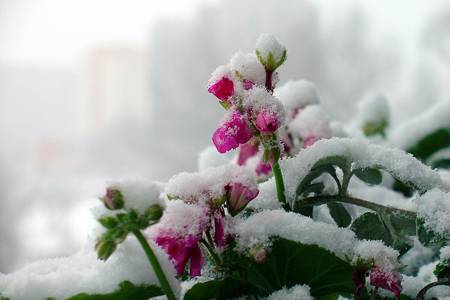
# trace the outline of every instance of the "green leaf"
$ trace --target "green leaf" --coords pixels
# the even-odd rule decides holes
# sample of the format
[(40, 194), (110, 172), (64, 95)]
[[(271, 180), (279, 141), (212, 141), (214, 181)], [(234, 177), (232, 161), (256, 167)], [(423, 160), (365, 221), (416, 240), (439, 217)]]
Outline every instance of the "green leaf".
[(144, 284), (136, 286), (132, 283), (128, 281), (125, 281), (119, 284), (120, 289), (112, 293), (108, 294), (94, 294), (90, 295), (83, 293), (77, 295), (65, 300), (147, 300), (151, 298), (164, 295), (164, 294), (160, 287), (152, 285), (146, 285)]
[(439, 150), (450, 146), (450, 133), (449, 129), (440, 129), (431, 133), (418, 142), (415, 146), (407, 150), (407, 152), (411, 153), (417, 158), (424, 161), (434, 153)]
[(118, 221), (115, 218), (111, 217), (107, 217), (105, 218), (101, 218), (97, 220), (104, 226), (104, 227), (108, 229), (112, 229), (119, 225)]
[(332, 156), (328, 157), (325, 157), (320, 159), (313, 165), (312, 169), (318, 168), (318, 167), (326, 165), (335, 165), (342, 169), (343, 171), (347, 169), (349, 165), (347, 161), (347, 158), (342, 156)]
[(416, 218), (411, 216), (404, 215), (397, 213), (393, 213), (389, 214), (388, 219), (392, 227), (395, 231), (396, 234), (401, 235), (415, 236), (417, 231), (416, 230)]
[(376, 169), (372, 168), (368, 168), (366, 169), (357, 169), (353, 170), (353, 174), (355, 175), (361, 180), (365, 182), (370, 185), (377, 185), (381, 183), (382, 181), (382, 175), (380, 171)]
[(195, 284), (191, 289), (187, 291), (184, 297), (184, 300), (191, 300), (226, 299), (239, 298), (239, 297), (253, 294), (257, 295), (266, 296), (268, 295), (257, 288), (248, 283), (247, 283), (240, 279), (239, 275), (235, 273), (231, 276), (221, 280), (217, 280), (200, 283)]
[(305, 190), (305, 187), (311, 183), (314, 180), (326, 172), (330, 174), (334, 177), (335, 177), (335, 168), (331, 165), (322, 165), (312, 169), (311, 170), (304, 178), (300, 183), (297, 188), (296, 193), (299, 196), (303, 194)]
[(319, 183), (313, 183), (315, 184), (310, 183), (305, 186), (304, 187), (302, 193), (302, 197), (308, 197), (309, 195), (309, 194), (313, 193), (317, 195), (322, 194), (325, 186), (324, 185), (322, 182), (317, 182)]
[(439, 281), (446, 281), (450, 280), (450, 266), (441, 264), (442, 263), (438, 263), (434, 272), (433, 272)]
[(276, 69), (275, 64), (275, 62), (272, 52), (269, 52), (269, 57), (268, 55), (267, 61), (265, 66), (267, 70), (274, 71)]
[(435, 246), (445, 242), (444, 238), (438, 234), (424, 227), (424, 221), (421, 219), (417, 218), (416, 220), (417, 232), (417, 236), (421, 244), (428, 247), (429, 246)]
[(330, 214), (334, 220), (336, 222), (337, 226), (345, 228), (349, 226), (352, 220), (351, 216), (350, 215), (346, 209), (341, 203), (337, 202), (332, 202), (326, 203), (330, 211)]
[(346, 294), (350, 294), (354, 293), (355, 285), (352, 280), (353, 268), (345, 261), (339, 258), (327, 250), (321, 248), (316, 245), (306, 245), (284, 239), (275, 239), (270, 252), (268, 251), (267, 257), (264, 263), (259, 263), (252, 261), (249, 257), (240, 256), (237, 262), (240, 267), (246, 269), (249, 283), (270, 294), (285, 287), (289, 288), (299, 284), (306, 284), (310, 286), (312, 297), (320, 297), (337, 293)]
[(387, 245), (393, 245), (393, 239), (391, 235), (383, 223), (380, 219), (377, 214), (368, 212), (355, 219), (351, 226), (351, 230), (354, 231), (357, 237), (362, 240), (364, 239), (371, 240), (381, 240)]

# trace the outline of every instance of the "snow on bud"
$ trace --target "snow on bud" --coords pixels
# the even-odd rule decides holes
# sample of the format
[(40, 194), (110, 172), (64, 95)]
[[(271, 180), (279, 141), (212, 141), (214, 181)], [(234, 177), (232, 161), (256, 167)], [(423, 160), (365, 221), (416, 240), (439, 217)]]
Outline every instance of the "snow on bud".
[(261, 63), (265, 68), (265, 69), (269, 71), (273, 71), (279, 67), (285, 61), (286, 57), (286, 50), (285, 46), (278, 41), (272, 34), (262, 34), (258, 39), (255, 46), (255, 51)]
[(250, 256), (255, 262), (260, 263), (264, 263), (267, 257), (267, 253), (265, 249), (259, 246), (259, 247), (254, 248), (249, 251)]
[(107, 188), (107, 190), (106, 195), (102, 198), (100, 198), (108, 209), (113, 210), (119, 209), (123, 208), (124, 204), (123, 196), (119, 190), (111, 188)]
[(227, 201), (227, 207), (228, 211), (233, 217), (245, 208), (248, 203), (252, 200), (259, 194), (259, 189), (254, 192), (247, 187), (240, 183), (234, 183), (229, 187), (229, 191)]
[(386, 289), (394, 293), (395, 297), (398, 299), (402, 290), (401, 282), (402, 278), (398, 272), (391, 270), (387, 270), (376, 265), (375, 264), (372, 268), (370, 276), (370, 284), (375, 287), (380, 288)]
[(255, 125), (258, 130), (264, 133), (272, 133), (276, 131), (279, 127), (280, 125), (277, 114), (273, 111), (266, 109), (262, 109), (262, 110), (258, 112), (256, 119), (252, 119), (253, 124)]
[(233, 81), (226, 77), (222, 77), (222, 79), (221, 79), (213, 85), (208, 88), (208, 92), (212, 93), (214, 95), (220, 100), (226, 102), (231, 105), (231, 102), (227, 101), (230, 97), (234, 95), (234, 86)]
[(249, 90), (252, 89), (255, 84), (255, 83), (249, 80), (244, 79), (243, 81), (243, 85), (245, 90)]
[(217, 149), (220, 153), (224, 153), (232, 149), (236, 149), (239, 145), (248, 142), (253, 136), (253, 131), (247, 122), (245, 118), (239, 110), (235, 109), (226, 115), (222, 121), (222, 125), (217, 129), (212, 138), (213, 142)]
[(383, 137), (385, 134), (385, 130), (389, 124), (390, 112), (388, 102), (384, 96), (380, 95), (369, 95), (358, 102), (358, 119), (359, 123), (363, 130), (365, 135), (370, 136), (380, 133)]
[(302, 80), (294, 81), (290, 80), (285, 84), (274, 91), (274, 96), (276, 96), (290, 112), (290, 118), (294, 118), (298, 113), (302, 109), (309, 105), (319, 104), (320, 103), (318, 95), (316, 89), (315, 85), (311, 82), (306, 80)]

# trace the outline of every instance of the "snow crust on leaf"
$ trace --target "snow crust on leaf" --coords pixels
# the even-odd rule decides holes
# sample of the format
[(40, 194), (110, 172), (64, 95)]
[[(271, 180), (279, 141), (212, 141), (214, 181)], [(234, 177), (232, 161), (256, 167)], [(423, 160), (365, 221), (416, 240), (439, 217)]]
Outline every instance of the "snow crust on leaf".
[(225, 192), (225, 187), (229, 184), (236, 183), (240, 183), (246, 186), (254, 193), (256, 193), (257, 187), (254, 171), (248, 168), (236, 165), (229, 164), (221, 166), (208, 168), (196, 173), (190, 173), (184, 172), (174, 176), (169, 181), (165, 189), (165, 193), (172, 197), (178, 197), (184, 200), (189, 201), (194, 198), (200, 201), (205, 201), (209, 199), (221, 198)]
[(308, 105), (315, 104), (319, 104), (319, 99), (315, 85), (311, 82), (303, 79), (295, 81), (290, 80), (282, 86), (276, 89), (275, 90), (274, 95), (282, 102), (284, 106), (290, 110), (294, 110), (298, 108), (303, 108)]
[(441, 235), (443, 238), (448, 239), (450, 238), (450, 193), (437, 188), (429, 191), (416, 199), (415, 201), (418, 205), (417, 211), (418, 217), (424, 221), (424, 226), (425, 228)]
[[(0, 284), (2, 296), (16, 300), (40, 300), (52, 297), (58, 299), (67, 299), (80, 293), (93, 294), (107, 294), (118, 290), (121, 282), (127, 280), (136, 285), (144, 284), (160, 286), (155, 274), (149, 263), (145, 254), (138, 242), (133, 236), (129, 236), (123, 243), (119, 244), (114, 254), (106, 261), (97, 260), (97, 254), (94, 250), (94, 241), (90, 241), (82, 252), (70, 257), (40, 260), (30, 263), (20, 270), (12, 274), (0, 274)], [(159, 261), (174, 292), (178, 294), (180, 290), (180, 284), (175, 278), (175, 271), (165, 252), (153, 242), (149, 242)]]
[(274, 211), (266, 211), (253, 215), (236, 226), (235, 230), (238, 237), (237, 242), (237, 250), (243, 252), (252, 247), (258, 245), (265, 247), (271, 247), (270, 237), (276, 236), (304, 244), (310, 245), (314, 244), (333, 253), (342, 259), (345, 259), (345, 254), (353, 258), (353, 250), (357, 241), (354, 232), (348, 229), (340, 228), (332, 225), (314, 221), (310, 218), (291, 212), (288, 213), (282, 210), (276, 210)]
[(402, 150), (389, 148), (379, 145), (369, 144), (361, 138), (338, 138), (334, 137), (331, 139), (325, 139), (318, 141), (313, 145), (300, 151), (296, 157), (284, 159), (280, 163), (285, 181), (286, 195), (288, 199), (295, 199), (296, 191), (299, 182), (309, 173), (315, 162), (324, 157), (338, 156), (342, 156), (353, 162), (352, 169), (363, 169), (377, 167), (381, 167), (403, 182), (408, 182), (413, 184), (422, 191), (426, 191), (438, 187), (446, 190), (450, 190), (449, 182), (444, 182), (438, 172), (423, 164), (411, 155)]
[(409, 119), (398, 126), (391, 131), (388, 137), (388, 141), (390, 146), (406, 150), (416, 145), (416, 143), (431, 133), (442, 128), (450, 129), (450, 100), (445, 102), (439, 102), (417, 117)]
[(397, 259), (399, 255), (399, 252), (389, 247), (386, 247), (382, 241), (363, 240), (358, 243), (355, 247), (355, 255), (352, 262), (356, 265), (356, 259), (360, 258), (365, 261), (370, 261), (373, 259), (375, 265), (376, 265), (380, 268), (387, 270), (392, 270), (398, 267)]
[(450, 246), (446, 246), (440, 249), (440, 261), (445, 264), (448, 264), (446, 263), (450, 262)]
[(138, 213), (142, 214), (146, 212), (150, 206), (157, 204), (161, 206), (161, 207), (165, 207), (164, 199), (160, 198), (161, 188), (159, 184), (155, 182), (148, 179), (123, 179), (125, 180), (113, 181), (108, 183), (108, 187), (110, 188), (119, 190), (123, 196), (124, 202), (124, 207), (126, 211), (132, 209)]
[(275, 188), (274, 189), (275, 183), (274, 178), (271, 178), (267, 181), (259, 184), (259, 193), (257, 197), (247, 204), (247, 208), (257, 210), (255, 211), (274, 210), (280, 209), (282, 208), (281, 204), (278, 200), (277, 192)]
[(310, 292), (310, 288), (309, 286), (305, 284), (306, 285), (297, 285), (290, 288), (288, 288), (284, 287), (283, 289), (276, 291), (267, 297), (262, 299), (269, 300), (312, 300), (315, 298), (311, 296)]
[[(421, 276), (414, 277), (412, 276), (403, 275), (402, 282), (402, 294), (403, 294), (412, 298), (415, 299), (420, 290), (432, 281), (426, 280)], [(450, 286), (437, 286), (428, 290), (426, 294), (426, 299), (445, 299), (450, 293)], [(385, 290), (379, 289), (378, 294), (382, 297), (388, 297), (392, 294)]]

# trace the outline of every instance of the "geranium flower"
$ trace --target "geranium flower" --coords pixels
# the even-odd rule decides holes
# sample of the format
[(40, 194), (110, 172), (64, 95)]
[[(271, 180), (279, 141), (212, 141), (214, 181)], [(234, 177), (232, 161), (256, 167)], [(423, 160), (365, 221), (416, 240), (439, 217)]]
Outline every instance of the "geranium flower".
[(259, 194), (259, 189), (254, 192), (246, 186), (240, 183), (233, 183), (229, 188), (229, 193), (227, 201), (227, 205), (228, 211), (232, 216), (234, 216), (244, 209), (247, 204), (252, 200)]
[(275, 132), (278, 128), (280, 124), (279, 119), (278, 121), (277, 115), (274, 111), (266, 109), (262, 109), (262, 110), (258, 112), (256, 119), (252, 120), (253, 124), (255, 125), (258, 130), (264, 133), (271, 133)]
[(401, 280), (402, 278), (398, 272), (394, 271), (386, 270), (375, 265), (372, 268), (370, 276), (370, 284), (375, 287), (380, 288), (386, 289), (394, 293), (395, 297), (398, 299), (402, 290)]
[(219, 100), (228, 102), (230, 104), (231, 104), (226, 100), (234, 94), (234, 86), (233, 81), (226, 77), (223, 77), (223, 78), (207, 89), (209, 90), (207, 91), (215, 95)]
[(170, 232), (162, 236), (158, 236), (155, 240), (158, 245), (164, 248), (169, 257), (173, 262), (175, 270), (176, 270), (178, 275), (183, 275), (187, 262), (190, 260), (190, 276), (193, 277), (200, 276), (203, 262), (203, 256), (201, 250), (198, 245), (200, 238), (196, 236), (189, 235), (185, 237), (178, 237)]
[(212, 139), (215, 146), (220, 153), (224, 153), (232, 149), (236, 149), (239, 145), (248, 142), (253, 136), (253, 131), (247, 122), (245, 118), (239, 110), (235, 109), (233, 112), (226, 117), (226, 121), (219, 127), (213, 135)]

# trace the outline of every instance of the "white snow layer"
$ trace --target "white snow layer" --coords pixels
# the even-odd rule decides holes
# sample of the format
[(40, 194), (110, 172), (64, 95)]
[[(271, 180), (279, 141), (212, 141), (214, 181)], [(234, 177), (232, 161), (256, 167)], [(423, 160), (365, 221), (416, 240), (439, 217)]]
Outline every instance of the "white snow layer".
[(450, 193), (437, 188), (429, 191), (416, 199), (415, 201), (418, 205), (417, 211), (418, 217), (424, 221), (424, 227), (427, 229), (439, 234), (446, 239), (450, 239)]
[(274, 35), (265, 33), (266, 34), (261, 34), (261, 35), (256, 42), (255, 49), (255, 50), (260, 52), (260, 56), (266, 61), (267, 61), (270, 53), (272, 53), (275, 63), (279, 61), (283, 55), (284, 51), (286, 51), (286, 47), (280, 42), (276, 39)]
[(279, 88), (275, 89), (274, 95), (280, 100), (287, 109), (292, 110), (305, 107), (312, 104), (319, 104), (319, 98), (316, 89), (315, 85), (309, 81), (305, 80), (298, 80), (296, 81), (290, 80)]
[(358, 104), (358, 116), (359, 124), (362, 125), (369, 123), (379, 124), (383, 121), (389, 121), (390, 112), (387, 99), (383, 95), (374, 94), (372, 95), (368, 95), (361, 100)]
[(263, 299), (268, 300), (311, 300), (315, 299), (311, 296), (310, 292), (310, 288), (309, 286), (305, 284), (306, 285), (298, 285), (294, 286), (291, 288), (286, 288), (286, 287), (273, 293), (266, 298)]
[[(93, 294), (107, 294), (119, 289), (119, 283), (127, 280), (136, 285), (145, 284), (160, 286), (155, 274), (143, 250), (134, 236), (129, 235), (123, 244), (119, 244), (114, 254), (106, 261), (97, 260), (97, 255), (94, 251), (94, 241), (88, 243), (86, 249), (80, 253), (71, 257), (41, 260), (30, 263), (19, 271), (9, 274), (0, 274), (0, 291), (2, 296), (14, 300), (42, 300), (52, 297), (58, 300), (74, 296), (80, 293)], [(167, 255), (158, 245), (149, 242), (161, 265), (175, 293), (179, 293), (180, 288), (179, 283), (175, 278), (175, 271)]]

